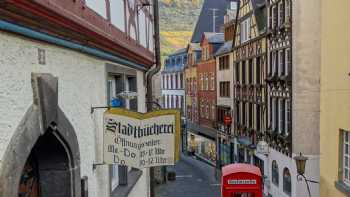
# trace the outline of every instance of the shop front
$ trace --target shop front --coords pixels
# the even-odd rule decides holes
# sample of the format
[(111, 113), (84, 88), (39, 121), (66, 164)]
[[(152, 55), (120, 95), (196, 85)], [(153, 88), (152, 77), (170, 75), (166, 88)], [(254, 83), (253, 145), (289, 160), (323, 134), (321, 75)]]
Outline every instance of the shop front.
[(187, 144), (187, 150), (188, 154), (195, 156), (199, 159), (210, 164), (211, 165), (216, 166), (216, 162), (218, 157), (217, 155), (216, 136), (216, 130), (198, 125), (191, 122), (187, 122), (186, 126), (187, 132)]
[(189, 131), (188, 134), (188, 151), (191, 155), (196, 156), (200, 159), (201, 159), (213, 165), (216, 165), (216, 144), (214, 140), (205, 137), (200, 135), (198, 135), (193, 132)]

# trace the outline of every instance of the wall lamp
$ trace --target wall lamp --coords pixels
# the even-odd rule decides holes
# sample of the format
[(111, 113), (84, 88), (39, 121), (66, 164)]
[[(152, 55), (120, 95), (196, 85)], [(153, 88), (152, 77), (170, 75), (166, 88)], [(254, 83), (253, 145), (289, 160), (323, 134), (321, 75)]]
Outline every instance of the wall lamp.
[(297, 173), (297, 179), (299, 180), (300, 176), (301, 177), (304, 179), (307, 186), (307, 190), (308, 190), (309, 197), (311, 197), (310, 187), (309, 186), (309, 182), (314, 183), (319, 183), (319, 182), (307, 179), (305, 175), (305, 169), (306, 163), (308, 159), (308, 158), (302, 155), (302, 153), (300, 153), (300, 155), (294, 157), (295, 163), (296, 161)]

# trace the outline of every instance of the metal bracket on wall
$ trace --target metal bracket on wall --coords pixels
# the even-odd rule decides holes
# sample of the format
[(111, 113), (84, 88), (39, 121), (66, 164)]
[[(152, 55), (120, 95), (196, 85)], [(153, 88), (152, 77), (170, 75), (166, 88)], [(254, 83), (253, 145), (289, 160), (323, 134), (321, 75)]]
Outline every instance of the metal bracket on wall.
[(109, 106), (105, 106), (107, 107), (91, 107), (91, 109), (90, 113), (93, 114), (96, 109), (108, 109), (112, 108)]
[(93, 170), (96, 170), (97, 166), (107, 165), (105, 164), (107, 163), (93, 163)]

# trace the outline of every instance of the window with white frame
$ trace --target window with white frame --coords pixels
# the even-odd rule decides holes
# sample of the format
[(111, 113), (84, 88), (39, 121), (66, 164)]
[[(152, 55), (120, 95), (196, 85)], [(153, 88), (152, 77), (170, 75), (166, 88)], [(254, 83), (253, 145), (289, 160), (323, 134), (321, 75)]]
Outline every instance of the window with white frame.
[(211, 76), (211, 90), (215, 90), (215, 84), (216, 86), (215, 81), (215, 75), (212, 71)]
[(276, 66), (277, 66), (276, 61), (276, 52), (272, 52), (272, 56), (271, 59), (272, 57), (271, 63), (272, 61), (272, 71), (271, 72), (272, 76), (276, 74), (276, 69), (277, 71)]
[(209, 104), (210, 103), (206, 102), (205, 107), (205, 111), (206, 119), (209, 119)]
[(208, 82), (209, 84), (209, 80), (208, 73), (205, 73), (204, 76), (204, 90), (209, 90), (209, 87), (207, 86), (209, 86)]
[(107, 12), (106, 1), (104, 0), (100, 1), (102, 0), (85, 0), (86, 5), (91, 9), (93, 10), (101, 16), (105, 18), (106, 20), (107, 18)]
[(286, 116), (285, 109), (285, 100), (283, 99), (279, 99), (279, 132), (280, 134), (284, 133), (285, 125), (285, 114)]
[(279, 9), (279, 14), (278, 12), (279, 17), (278, 15), (279, 21), (279, 26), (283, 25), (285, 20), (285, 15), (284, 11), (285, 13), (284, 2), (282, 1), (280, 1), (278, 5)]
[[(114, 0), (110, 1), (110, 7), (111, 23), (115, 26), (120, 30), (124, 32), (125, 32), (125, 20), (123, 20), (125, 16), (124, 7), (124, 1), (117, 0)], [(146, 27), (143, 27), (139, 29), (146, 29)]]
[(290, 102), (288, 98), (285, 103), (285, 110), (286, 108), (285, 113), (285, 135), (288, 136), (290, 131), (289, 132), (289, 127), (291, 124), (291, 113)]
[(250, 39), (251, 27), (250, 22), (251, 24), (250, 18), (247, 19), (246, 18), (243, 22), (242, 21), (240, 25), (241, 31), (241, 43), (243, 43), (249, 40)]
[[(124, 91), (138, 92), (137, 91), (137, 85), (136, 72), (134, 76), (134, 74), (130, 75), (124, 74), (109, 74), (107, 81), (107, 102), (109, 106), (112, 100), (112, 99), (117, 98), (118, 94)], [(127, 185), (128, 183), (127, 176), (128, 172), (128, 168), (123, 166), (113, 165), (111, 165), (111, 174), (110, 178), (111, 182), (111, 187), (112, 191), (119, 185)], [(137, 98), (133, 99), (122, 99), (122, 107), (124, 107), (133, 111), (138, 111), (138, 103)]]
[(212, 120), (215, 120), (216, 113), (216, 109), (215, 104), (212, 104), (211, 112), (212, 116)]
[(285, 74), (286, 76), (289, 75), (289, 71), (291, 64), (291, 55), (290, 50), (288, 47), (285, 51)]
[(275, 98), (271, 98), (271, 107), (272, 105), (271, 112), (271, 118), (272, 126), (272, 130), (275, 130), (276, 128), (276, 123), (275, 116), (276, 118), (275, 111), (275, 107), (276, 109), (275, 103), (276, 99)]
[(343, 166), (342, 164), (343, 170), (342, 168), (343, 176), (343, 181), (346, 185), (350, 186), (350, 132), (348, 131), (344, 131), (343, 129), (342, 133), (343, 133), (342, 139), (343, 137), (343, 159)]
[(277, 53), (279, 53), (279, 60), (278, 62), (279, 66), (278, 71), (279, 71), (278, 75), (280, 76), (285, 75), (285, 54), (284, 50), (281, 50)]
[(289, 22), (290, 16), (290, 0), (285, 0), (285, 21), (288, 22)]

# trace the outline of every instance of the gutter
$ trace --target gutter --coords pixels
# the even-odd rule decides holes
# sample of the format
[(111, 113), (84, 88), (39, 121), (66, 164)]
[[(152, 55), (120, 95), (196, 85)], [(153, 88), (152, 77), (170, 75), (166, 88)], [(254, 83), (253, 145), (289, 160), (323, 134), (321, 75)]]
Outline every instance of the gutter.
[[(153, 101), (152, 80), (153, 76), (159, 72), (161, 68), (160, 51), (160, 43), (159, 22), (159, 9), (158, 0), (153, 0), (153, 5), (154, 25), (154, 40), (155, 60), (155, 66), (146, 73), (146, 91), (147, 111), (152, 111)], [(152, 167), (149, 169), (150, 177), (150, 197), (155, 197), (155, 169), (156, 168)], [(158, 103), (155, 104), (159, 105)]]
[(66, 48), (81, 52), (90, 55), (119, 64), (127, 66), (136, 69), (144, 71), (148, 70), (146, 66), (138, 64), (104, 51), (94, 48), (86, 46), (69, 41), (44, 33), (38, 32), (28, 28), (1, 20), (0, 21), (0, 30), (1, 30), (17, 34), (37, 40), (52, 44)]

